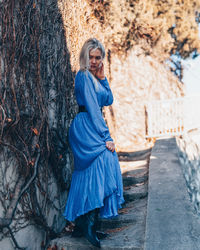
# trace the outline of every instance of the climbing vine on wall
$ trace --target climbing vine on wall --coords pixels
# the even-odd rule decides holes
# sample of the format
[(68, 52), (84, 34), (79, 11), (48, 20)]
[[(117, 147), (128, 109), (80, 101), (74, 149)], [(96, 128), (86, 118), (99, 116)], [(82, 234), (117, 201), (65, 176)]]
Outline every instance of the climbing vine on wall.
[(66, 191), (69, 186), (72, 159), (67, 139), (67, 129), (76, 112), (76, 106), (73, 94), (73, 84), (74, 74), (71, 70), (68, 51), (62, 22), (62, 18), (57, 6), (57, 0), (42, 0), (38, 1), (30, 0), (17, 1), (13, 0), (6, 0), (0, 3), (1, 29), (1, 41), (0, 48), (1, 54), (0, 67), (1, 71), (0, 100), (0, 224), (0, 237), (10, 236), (17, 248), (21, 248), (15, 238), (15, 233), (28, 225), (34, 224), (46, 232), (46, 242), (42, 242), (44, 247), (49, 239), (59, 234), (64, 224), (61, 214), (66, 200)]

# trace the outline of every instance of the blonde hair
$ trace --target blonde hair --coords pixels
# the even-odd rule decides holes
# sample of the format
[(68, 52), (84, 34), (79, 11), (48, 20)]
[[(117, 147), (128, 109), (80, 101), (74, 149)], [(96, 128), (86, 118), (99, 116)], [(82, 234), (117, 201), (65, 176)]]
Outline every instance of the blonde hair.
[(86, 74), (90, 73), (93, 79), (95, 86), (97, 92), (99, 87), (97, 79), (93, 76), (93, 74), (88, 71), (89, 69), (90, 68), (89, 61), (89, 54), (90, 50), (97, 49), (99, 49), (101, 51), (102, 61), (105, 57), (105, 49), (101, 42), (95, 38), (91, 38), (87, 40), (86, 41), (83, 46), (80, 52), (79, 58), (80, 70), (83, 71), (87, 71)]
[(89, 69), (90, 65), (89, 64), (89, 54), (90, 50), (95, 49), (99, 49), (101, 52), (102, 59), (106, 58), (105, 57), (105, 51), (104, 47), (100, 41), (95, 38), (89, 38), (84, 44), (81, 50), (79, 58), (80, 70), (84, 71)]

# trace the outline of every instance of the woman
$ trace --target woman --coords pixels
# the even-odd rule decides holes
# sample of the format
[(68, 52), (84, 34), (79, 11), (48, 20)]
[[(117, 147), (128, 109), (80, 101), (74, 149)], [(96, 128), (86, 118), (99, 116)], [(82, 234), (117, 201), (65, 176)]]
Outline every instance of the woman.
[(96, 39), (88, 39), (85, 43), (82, 48), (80, 55), (80, 69), (75, 78), (75, 94), (79, 108), (79, 112), (73, 121), (69, 129), (69, 141), (74, 157), (74, 172), (72, 176), (72, 180), (64, 215), (67, 220), (75, 222), (74, 236), (82, 234), (95, 246), (100, 247), (100, 242), (96, 232), (98, 213), (100, 213), (100, 217), (105, 218), (113, 217), (118, 215), (118, 210), (124, 201), (123, 196), (123, 189), (121, 172), (115, 147), (113, 140), (110, 135), (109, 130), (102, 115), (101, 110), (103, 106), (111, 105), (113, 101), (113, 96), (107, 80), (104, 74), (104, 69), (103, 60), (105, 56), (105, 50), (102, 44)]

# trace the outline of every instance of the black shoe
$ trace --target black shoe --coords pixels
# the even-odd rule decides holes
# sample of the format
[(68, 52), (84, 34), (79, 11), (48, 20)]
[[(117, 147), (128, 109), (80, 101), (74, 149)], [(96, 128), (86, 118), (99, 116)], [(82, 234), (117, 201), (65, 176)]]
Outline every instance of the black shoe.
[(95, 210), (94, 225), (94, 226), (98, 239), (102, 239), (106, 238), (109, 234), (102, 232), (98, 230), (100, 228), (99, 219), (98, 220), (99, 216), (99, 213), (100, 209), (98, 208), (96, 209)]
[(110, 234), (106, 233), (100, 231), (96, 231), (96, 234), (99, 240), (104, 239), (109, 236), (109, 235)]
[(71, 237), (80, 237), (84, 236), (84, 235), (81, 229), (76, 225), (75, 226), (71, 235), (73, 236)]
[[(80, 228), (76, 225), (74, 228), (73, 232), (72, 232), (71, 236), (75, 238), (82, 237), (84, 236), (84, 234)], [(109, 236), (109, 235), (110, 234), (99, 231), (96, 231), (97, 238), (100, 239), (98, 240), (104, 239)]]
[(81, 216), (76, 219), (76, 224), (78, 228), (80, 228), (83, 234), (91, 244), (99, 248), (100, 248), (100, 242), (96, 234), (96, 232), (94, 226), (94, 222), (95, 212), (94, 210), (88, 213)]

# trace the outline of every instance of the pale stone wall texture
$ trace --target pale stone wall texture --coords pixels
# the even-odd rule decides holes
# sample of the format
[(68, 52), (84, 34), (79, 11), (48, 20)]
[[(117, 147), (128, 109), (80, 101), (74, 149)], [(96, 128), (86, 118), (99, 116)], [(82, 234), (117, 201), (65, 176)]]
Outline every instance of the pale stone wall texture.
[(178, 151), (179, 159), (182, 165), (182, 168), (185, 179), (190, 197), (193, 204), (197, 213), (200, 214), (200, 131), (197, 131), (192, 133), (186, 134), (182, 137), (181, 138), (177, 137), (176, 139), (178, 147)]
[[(77, 71), (79, 68), (78, 57), (79, 59), (79, 52), (85, 40), (91, 37), (95, 37), (104, 43), (107, 54), (105, 62), (106, 70), (106, 74), (109, 80), (114, 97), (114, 102), (112, 106), (105, 109), (105, 116), (113, 138), (115, 140), (117, 152), (122, 151), (130, 152), (135, 150), (139, 150), (146, 146), (146, 142), (145, 135), (146, 131), (145, 118), (145, 105), (148, 101), (158, 99), (165, 99), (179, 97), (184, 95), (184, 87), (165, 65), (159, 62), (155, 56), (146, 56), (143, 49), (141, 49), (144, 45), (142, 40), (141, 45), (136, 45), (126, 53), (117, 53), (115, 47), (109, 40), (110, 34), (116, 32), (110, 27), (106, 27), (101, 25), (94, 15), (91, 5), (86, 0), (77, 0), (72, 2), (68, 1), (59, 0), (58, 5), (61, 12), (66, 33), (66, 40), (68, 48), (70, 52), (70, 60), (73, 70)], [(116, 31), (118, 31), (115, 26)]]
[(118, 151), (125, 151), (127, 152), (134, 151), (143, 147), (146, 142), (145, 137), (146, 133), (145, 116), (145, 104), (152, 100), (168, 99), (182, 96), (184, 93), (184, 86), (171, 73), (165, 66), (157, 61), (156, 58), (149, 56), (145, 56), (139, 46), (137, 46), (127, 53), (127, 55), (123, 57), (116, 55), (111, 56), (111, 86), (114, 96), (114, 103), (107, 113), (108, 121), (112, 134), (115, 140)]

